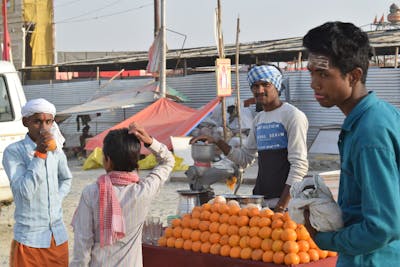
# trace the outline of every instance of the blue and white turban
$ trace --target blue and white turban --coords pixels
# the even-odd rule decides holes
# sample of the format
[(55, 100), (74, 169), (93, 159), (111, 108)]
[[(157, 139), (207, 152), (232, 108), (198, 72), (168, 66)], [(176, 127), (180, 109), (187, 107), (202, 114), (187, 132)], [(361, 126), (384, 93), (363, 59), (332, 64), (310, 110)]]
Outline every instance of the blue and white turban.
[(275, 67), (273, 66), (263, 65), (261, 66), (256, 66), (251, 69), (248, 73), (247, 77), (250, 87), (256, 82), (262, 81), (263, 82), (268, 82), (274, 85), (277, 90), (280, 91), (281, 89), (282, 79), (282, 75), (280, 71)]
[[(21, 112), (23, 117), (29, 117), (35, 114), (36, 113), (41, 113), (52, 114), (54, 118), (56, 114), (56, 109), (54, 105), (48, 101), (42, 98), (37, 98), (39, 99), (33, 99), (29, 101), (22, 107)], [(61, 132), (56, 122), (54, 122), (51, 129), (50, 130), (57, 143), (57, 150), (61, 150), (65, 141), (65, 139), (61, 133)]]

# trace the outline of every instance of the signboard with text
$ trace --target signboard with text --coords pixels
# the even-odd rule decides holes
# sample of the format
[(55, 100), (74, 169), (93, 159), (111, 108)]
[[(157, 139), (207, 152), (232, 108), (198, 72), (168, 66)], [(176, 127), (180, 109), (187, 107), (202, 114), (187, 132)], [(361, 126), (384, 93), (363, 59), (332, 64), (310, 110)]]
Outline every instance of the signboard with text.
[(218, 58), (216, 61), (216, 76), (217, 92), (217, 96), (221, 97), (226, 96), (231, 96), (232, 92), (231, 87), (231, 62), (229, 58)]

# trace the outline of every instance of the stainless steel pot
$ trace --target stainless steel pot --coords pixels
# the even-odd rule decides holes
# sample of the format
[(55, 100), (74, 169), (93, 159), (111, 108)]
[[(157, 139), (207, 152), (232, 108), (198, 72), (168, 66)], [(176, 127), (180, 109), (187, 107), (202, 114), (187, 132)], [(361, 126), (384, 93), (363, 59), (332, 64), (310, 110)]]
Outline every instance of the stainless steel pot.
[(194, 161), (206, 162), (210, 162), (214, 160), (215, 156), (215, 144), (205, 144), (193, 143), (191, 149), (191, 154)]

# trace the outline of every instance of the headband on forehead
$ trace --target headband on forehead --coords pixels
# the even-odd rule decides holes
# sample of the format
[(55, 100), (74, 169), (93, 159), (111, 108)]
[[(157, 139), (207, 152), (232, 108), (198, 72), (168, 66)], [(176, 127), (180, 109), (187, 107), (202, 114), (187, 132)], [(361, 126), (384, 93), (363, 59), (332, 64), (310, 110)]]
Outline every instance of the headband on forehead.
[(328, 57), (322, 55), (312, 54), (314, 53), (309, 53), (308, 60), (308, 65), (309, 67), (313, 67), (318, 69), (322, 69), (326, 70), (329, 69), (330, 62)]
[(257, 66), (252, 68), (249, 72), (247, 77), (250, 87), (256, 82), (260, 81), (264, 82), (268, 82), (274, 85), (277, 90), (279, 91), (281, 90), (282, 76), (281, 72), (275, 67), (273, 66), (264, 65), (262, 66)]

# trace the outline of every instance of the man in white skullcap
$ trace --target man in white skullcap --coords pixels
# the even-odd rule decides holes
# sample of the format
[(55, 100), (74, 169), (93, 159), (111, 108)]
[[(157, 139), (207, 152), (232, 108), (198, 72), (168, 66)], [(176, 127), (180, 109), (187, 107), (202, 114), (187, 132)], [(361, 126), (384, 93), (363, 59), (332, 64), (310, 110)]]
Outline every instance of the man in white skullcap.
[[(67, 164), (67, 158), (61, 148), (64, 140), (54, 120), (56, 109), (54, 105), (43, 98), (29, 100), (22, 109), (23, 125), (28, 128), (28, 132), (24, 139), (9, 145), (4, 152), (2, 163), (9, 179), (15, 203), (15, 212), (14, 239), (11, 246), (10, 261), (10, 266), (68, 266), (68, 238), (67, 231), (62, 218), (62, 201), (70, 190), (72, 175)], [(54, 150), (50, 144), (50, 139), (55, 139), (58, 147)]]
[(307, 149), (307, 140), (308, 121), (304, 113), (289, 103), (282, 102), (279, 96), (282, 86), (282, 73), (278, 68), (272, 65), (262, 65), (253, 67), (248, 74), (249, 85), (257, 104), (264, 108), (258, 113), (253, 120), (249, 135), (242, 148), (231, 147), (223, 140), (216, 140), (210, 136), (200, 136), (192, 139), (191, 143), (201, 140), (216, 144), (230, 160), (244, 168), (250, 166), (258, 157), (258, 173), (255, 186), (252, 194), (264, 196), (264, 205), (272, 208), (276, 212), (283, 212), (287, 207), (290, 197), (289, 191), (292, 184), (303, 179), (308, 170)]

